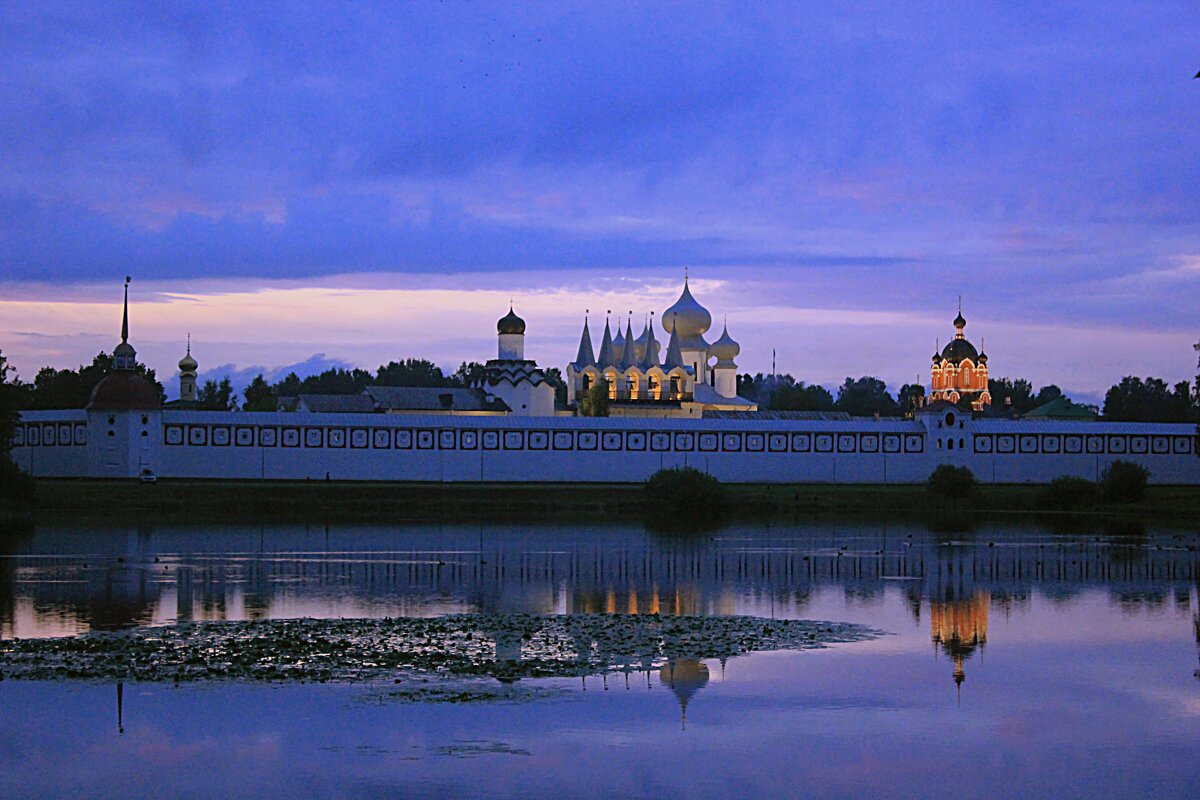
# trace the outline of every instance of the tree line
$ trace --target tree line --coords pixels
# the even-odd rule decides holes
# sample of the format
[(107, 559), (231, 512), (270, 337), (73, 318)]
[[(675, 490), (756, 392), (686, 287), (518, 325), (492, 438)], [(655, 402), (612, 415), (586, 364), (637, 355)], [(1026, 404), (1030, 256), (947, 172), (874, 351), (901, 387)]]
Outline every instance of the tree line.
[[(208, 410), (276, 411), (280, 398), (309, 394), (360, 394), (366, 386), (467, 387), (480, 385), (485, 368), (478, 362), (463, 362), (449, 375), (428, 359), (409, 358), (384, 364), (374, 370), (333, 368), (302, 378), (294, 372), (272, 384), (261, 373), (238, 392), (228, 377), (207, 380), (198, 388), (197, 407)], [(893, 396), (883, 380), (870, 376), (848, 378), (833, 392), (818, 384), (807, 384), (788, 374), (764, 375), (737, 375), (737, 395), (757, 403), (761, 409), (788, 411), (840, 411), (855, 416), (897, 417), (909, 414), (924, 403), (926, 391), (922, 384), (906, 384)], [(89, 364), (73, 369), (41, 368), (30, 383), (10, 378), (12, 370), (0, 352), (0, 447), (6, 447), (15, 415), (23, 409), (64, 409), (85, 407), (94, 388), (113, 369), (111, 353), (101, 352)], [(1200, 422), (1200, 374), (1194, 381), (1171, 384), (1159, 378), (1127, 376), (1107, 391), (1101, 411), (1105, 419), (1115, 421)], [(1029, 380), (1000, 377), (988, 380), (993, 403), (1010, 405), (1013, 412), (1020, 415), (1064, 395), (1059, 387), (1051, 383), (1036, 390)], [(558, 368), (544, 369), (560, 403), (565, 403), (565, 383)], [(154, 370), (139, 362), (135, 371), (157, 387), (161, 398), (167, 396)]]
[[(836, 390), (836, 396), (821, 385), (808, 385), (789, 374), (766, 375), (759, 373), (737, 375), (737, 390), (739, 396), (757, 403), (761, 409), (787, 411), (841, 411), (853, 416), (897, 417), (910, 414), (925, 403), (926, 391), (922, 384), (905, 384), (894, 397), (888, 390), (885, 382), (873, 376), (846, 379)], [(1200, 374), (1193, 383), (1182, 381), (1172, 385), (1159, 378), (1127, 376), (1107, 391), (1102, 409), (1094, 409), (1109, 421), (1179, 422), (1200, 422)], [(1035, 391), (1032, 382), (1021, 378), (989, 378), (989, 390), (993, 404), (1003, 405), (1017, 415), (1022, 415), (1065, 395), (1058, 386), (1049, 383)], [(960, 403), (969, 411), (969, 399)]]
[[(447, 374), (432, 361), (419, 358), (409, 358), (381, 365), (374, 373), (358, 368), (333, 368), (302, 378), (293, 372), (273, 384), (261, 373), (239, 392), (228, 377), (207, 380), (197, 387), (197, 408), (205, 410), (277, 411), (280, 399), (302, 395), (359, 394), (368, 386), (445, 387), (472, 387), (480, 384), (484, 375), (484, 366), (477, 362), (462, 362), (455, 371)], [(112, 354), (101, 352), (87, 365), (80, 365), (77, 369), (45, 367), (37, 372), (32, 382), (8, 381), (7, 376), (11, 371), (0, 353), (0, 363), (5, 363), (3, 384), (10, 394), (9, 401), (14, 411), (82, 408), (86, 406), (96, 385), (113, 370)], [(139, 362), (134, 370), (156, 387), (162, 400), (166, 400), (166, 393), (154, 370)], [(544, 370), (548, 380), (565, 403), (565, 384), (557, 367)]]

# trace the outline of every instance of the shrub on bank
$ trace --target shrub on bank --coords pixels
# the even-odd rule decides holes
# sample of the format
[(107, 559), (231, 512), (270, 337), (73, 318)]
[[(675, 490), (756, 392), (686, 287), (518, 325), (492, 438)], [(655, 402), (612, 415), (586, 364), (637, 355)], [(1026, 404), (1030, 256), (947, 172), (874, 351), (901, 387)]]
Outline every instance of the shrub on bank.
[(927, 490), (931, 495), (945, 499), (965, 499), (971, 496), (975, 485), (975, 478), (969, 468), (942, 464), (937, 467), (931, 474), (927, 483)]
[(714, 515), (722, 513), (726, 509), (727, 498), (724, 488), (719, 480), (694, 468), (684, 467), (660, 470), (650, 477), (645, 486), (643, 495), (647, 511), (659, 516), (663, 515), (685, 519), (694, 520), (704, 515)]
[(1040, 495), (1040, 505), (1045, 508), (1056, 510), (1081, 510), (1093, 508), (1097, 501), (1099, 492), (1097, 484), (1084, 478), (1072, 476), (1063, 476), (1055, 479), (1045, 486)]
[(34, 479), (23, 471), (11, 459), (0, 455), (0, 499), (7, 504), (18, 505), (27, 505), (32, 503), (34, 495)]
[(1100, 483), (1101, 493), (1105, 502), (1116, 503), (1136, 503), (1143, 499), (1150, 472), (1136, 463), (1125, 461), (1114, 461), (1102, 473)]

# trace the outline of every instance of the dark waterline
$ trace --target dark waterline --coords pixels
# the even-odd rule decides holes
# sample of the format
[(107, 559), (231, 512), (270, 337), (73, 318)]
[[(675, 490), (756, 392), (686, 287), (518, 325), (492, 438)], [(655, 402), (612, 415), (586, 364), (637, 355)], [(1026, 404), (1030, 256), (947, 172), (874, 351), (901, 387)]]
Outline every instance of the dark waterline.
[(699, 660), (586, 680), (525, 680), (491, 700), (497, 682), (459, 683), (485, 697), (469, 703), (417, 702), (392, 696), (387, 686), (124, 684), (118, 730), (116, 686), (107, 682), (0, 682), (0, 783), (6, 796), (509, 796), (798, 796), (1191, 797), (1200, 791), (1200, 678), (1200, 536), (1179, 530), (1085, 531), (1065, 537), (1033, 526), (987, 525), (968, 532), (935, 533), (913, 524), (738, 526), (700, 537), (662, 537), (636, 526), (268, 525), (86, 527), (63, 521), (0, 537), (0, 637), (31, 637), (209, 619), (420, 616), (462, 612), (732, 614), (861, 622), (892, 635), (817, 651), (758, 653), (721, 662)]

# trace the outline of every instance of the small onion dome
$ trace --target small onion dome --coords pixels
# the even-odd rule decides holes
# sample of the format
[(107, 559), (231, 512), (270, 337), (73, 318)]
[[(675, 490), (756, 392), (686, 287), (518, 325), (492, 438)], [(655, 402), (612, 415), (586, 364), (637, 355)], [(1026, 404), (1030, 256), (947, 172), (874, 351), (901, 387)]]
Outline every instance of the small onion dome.
[(966, 319), (962, 316), (961, 310), (953, 321), (954, 328), (960, 329), (964, 328), (966, 324)]
[(984, 352), (980, 352), (978, 356), (978, 364), (986, 364), (988, 360), (988, 355)]
[(974, 362), (978, 361), (979, 355), (977, 350), (969, 341), (964, 338), (955, 338), (948, 343), (942, 350), (942, 357), (956, 366), (963, 361), (968, 359)]
[(935, 352), (932, 357), (932, 361), (935, 365), (942, 361), (942, 357), (939, 353)]
[(510, 305), (510, 311), (497, 322), (497, 329), (499, 334), (515, 334), (524, 335), (526, 326), (525, 321), (515, 314)]
[(156, 410), (162, 408), (162, 400), (157, 387), (139, 374), (129, 371), (114, 371), (98, 383), (90, 397), (87, 408), (97, 410)]
[(198, 369), (198, 363), (190, 354), (190, 349), (187, 354), (178, 362), (178, 367), (181, 373), (194, 372)]
[(710, 313), (694, 299), (685, 278), (684, 290), (676, 303), (666, 310), (661, 318), (664, 329), (670, 334), (677, 326), (682, 346), (687, 347), (693, 346), (711, 326), (712, 321)]
[(731, 363), (740, 352), (740, 345), (730, 337), (726, 325), (723, 330), (721, 337), (708, 348), (708, 355), (717, 358), (719, 362), (727, 362)]

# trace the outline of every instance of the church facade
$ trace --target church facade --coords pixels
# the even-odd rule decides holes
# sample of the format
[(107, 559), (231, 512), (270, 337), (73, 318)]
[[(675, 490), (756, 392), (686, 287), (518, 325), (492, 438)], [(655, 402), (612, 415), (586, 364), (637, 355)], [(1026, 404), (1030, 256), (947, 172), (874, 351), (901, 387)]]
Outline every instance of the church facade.
[(942, 400), (956, 405), (964, 401), (969, 402), (972, 410), (981, 411), (992, 402), (989, 389), (988, 358), (987, 353), (977, 349), (964, 335), (966, 321), (962, 314), (960, 305), (959, 312), (953, 322), (956, 331), (954, 336), (940, 352), (935, 350), (932, 361), (930, 402)]
[(712, 325), (711, 313), (694, 299), (686, 278), (679, 300), (662, 314), (661, 323), (667, 335), (665, 351), (658, 340), (653, 313), (647, 316), (642, 332), (635, 338), (630, 317), (623, 333), (618, 323), (615, 337), (607, 318), (598, 353), (594, 348), (589, 322), (585, 319), (576, 358), (566, 366), (567, 404), (578, 409), (580, 399), (599, 384), (606, 387), (610, 416), (671, 417), (700, 417), (705, 410), (755, 411), (758, 405), (737, 396), (736, 384), (737, 366), (734, 360), (740, 352), (740, 345), (730, 336), (726, 325), (720, 338), (710, 344), (704, 337)]

